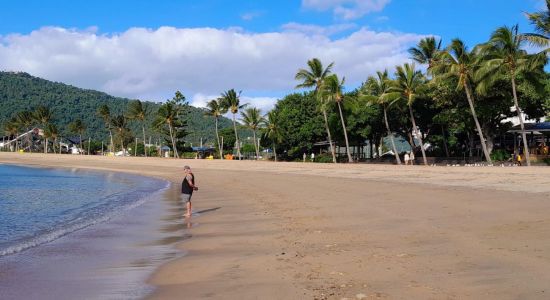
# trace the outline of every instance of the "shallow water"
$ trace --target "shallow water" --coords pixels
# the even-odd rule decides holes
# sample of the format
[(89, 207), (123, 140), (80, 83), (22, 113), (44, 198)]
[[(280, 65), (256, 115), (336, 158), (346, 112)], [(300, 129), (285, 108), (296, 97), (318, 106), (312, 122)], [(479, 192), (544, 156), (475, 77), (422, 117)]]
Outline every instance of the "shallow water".
[[(63, 224), (73, 224), (73, 220), (64, 215), (60, 219), (55, 213), (68, 211), (71, 216), (77, 215), (77, 220), (94, 220), (85, 226), (75, 230), (70, 230), (56, 238), (18, 252), (0, 257), (0, 299), (137, 299), (143, 297), (152, 291), (152, 287), (146, 284), (146, 280), (155, 268), (166, 261), (184, 254), (174, 249), (174, 243), (189, 237), (185, 232), (186, 225), (182, 221), (183, 208), (177, 197), (177, 189), (167, 187), (167, 182), (159, 180), (121, 174), (73, 171), (69, 176), (62, 170), (47, 170), (56, 172), (57, 179), (62, 178), (76, 184), (81, 177), (91, 181), (90, 176), (98, 176), (111, 182), (95, 184), (96, 189), (81, 188), (81, 195), (96, 195), (93, 201), (85, 201), (78, 197), (84, 207), (54, 208), (46, 207), (45, 212), (38, 214), (37, 220), (51, 224), (52, 232), (58, 232), (63, 228)], [(37, 236), (42, 236), (43, 231), (20, 231), (16, 234), (12, 232), (3, 232), (3, 238), (15, 236), (18, 241), (28, 242), (28, 233), (33, 232)], [(161, 183), (164, 189), (155, 191), (150, 185)], [(33, 204), (32, 208), (38, 207), (37, 200), (29, 200)], [(4, 219), (18, 220), (15, 216), (4, 217)], [(30, 227), (31, 221), (19, 223)], [(28, 171), (13, 167), (21, 172)], [(103, 202), (97, 198), (109, 200)], [(54, 220), (50, 220), (47, 216), (52, 216)], [(18, 210), (24, 212), (23, 207)], [(64, 203), (52, 200), (56, 203)]]

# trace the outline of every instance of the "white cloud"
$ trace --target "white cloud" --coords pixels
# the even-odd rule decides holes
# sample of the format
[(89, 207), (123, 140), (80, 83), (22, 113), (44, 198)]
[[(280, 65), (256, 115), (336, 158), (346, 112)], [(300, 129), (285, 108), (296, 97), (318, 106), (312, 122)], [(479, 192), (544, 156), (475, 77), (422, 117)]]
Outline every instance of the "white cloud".
[(328, 26), (321, 26), (309, 24), (304, 24), (292, 22), (282, 25), (283, 31), (292, 32), (302, 33), (308, 35), (320, 35), (329, 36), (356, 28), (357, 28), (357, 25), (352, 23), (337, 24)]
[(391, 0), (302, 0), (302, 7), (315, 10), (322, 11), (332, 10), (335, 15), (343, 19), (348, 20), (360, 18), (368, 13), (381, 11)]
[(161, 27), (157, 29), (133, 28), (119, 34), (101, 35), (92, 29), (83, 31), (54, 27), (45, 27), (25, 35), (16, 34), (0, 37), (0, 70), (24, 71), (36, 76), (85, 88), (97, 89), (114, 95), (158, 101), (172, 98), (176, 90), (180, 90), (197, 106), (231, 88), (243, 91), (243, 97), (248, 97), (253, 104), (266, 109), (271, 106), (276, 96), (281, 96), (293, 90), (297, 82), (293, 79), (297, 69), (305, 67), (308, 59), (317, 57), (325, 63), (335, 62), (334, 71), (345, 77), (350, 87), (363, 81), (375, 71), (401, 64), (409, 58), (406, 49), (421, 39), (421, 35), (371, 31), (366, 28), (361, 28), (341, 38), (333, 39), (329, 37), (330, 29), (316, 31), (251, 33), (239, 29), (185, 28)]
[(250, 21), (263, 15), (263, 12), (255, 11), (251, 12), (248, 12), (241, 14), (241, 19), (245, 21)]

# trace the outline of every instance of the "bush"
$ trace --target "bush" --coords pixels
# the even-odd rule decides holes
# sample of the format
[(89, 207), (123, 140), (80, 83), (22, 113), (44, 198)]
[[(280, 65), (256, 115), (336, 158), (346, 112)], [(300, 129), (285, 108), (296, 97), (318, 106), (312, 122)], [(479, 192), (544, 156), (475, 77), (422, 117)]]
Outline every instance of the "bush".
[(333, 162), (332, 158), (332, 154), (330, 153), (324, 153), (315, 156), (314, 162), (323, 163), (331, 163)]
[(493, 161), (507, 161), (511, 156), (512, 155), (505, 150), (503, 149), (499, 149), (494, 151), (493, 151), (490, 156)]
[(546, 163), (546, 164), (550, 166), (550, 158), (546, 158), (542, 160)]

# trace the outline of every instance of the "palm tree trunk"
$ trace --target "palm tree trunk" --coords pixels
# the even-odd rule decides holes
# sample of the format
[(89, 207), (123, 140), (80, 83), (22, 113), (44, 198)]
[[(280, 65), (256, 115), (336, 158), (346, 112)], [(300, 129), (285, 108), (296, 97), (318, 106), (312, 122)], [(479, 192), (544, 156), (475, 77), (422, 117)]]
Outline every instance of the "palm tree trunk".
[(412, 107), (410, 104), (408, 105), (411, 118), (411, 121), (413, 125), (413, 129), (415, 132), (420, 142), (420, 146), (423, 158), (424, 165), (428, 165), (424, 147), (423, 142), (422, 136), (418, 130), (413, 113)]
[(237, 151), (238, 160), (242, 160), (241, 159), (240, 145), (237, 131), (236, 126), (235, 114), (233, 114), (233, 123), (235, 135), (237, 150)]
[(256, 138), (256, 130), (253, 130), (254, 146), (255, 146), (256, 156), (256, 160), (259, 160), (259, 149), (258, 144)]
[(346, 149), (348, 158), (348, 162), (352, 163), (353, 161), (353, 159), (351, 155), (350, 150), (348, 139), (347, 132), (346, 128), (345, 123), (342, 112), (340, 102), (337, 102), (339, 110), (341, 121), (344, 133), (345, 141), (346, 145)]
[(386, 127), (388, 136), (390, 137), (390, 139), (396, 160), (397, 164), (400, 165), (401, 165), (401, 161), (394, 142), (393, 135), (390, 129), (389, 123), (387, 117), (387, 112), (386, 105), (383, 105), (384, 117)]
[(110, 143), (111, 153), (115, 154), (114, 153), (114, 142), (112, 132), (112, 131), (109, 127)]
[(468, 101), (471, 111), (473, 117), (475, 122), (478, 134), (480, 138), (481, 144), (486, 160), (489, 164), (492, 164), (492, 159), (491, 161), (490, 155), (487, 149), (486, 141), (483, 135), (481, 127), (478, 120), (474, 105), (474, 101), (470, 91), (470, 86), (465, 80), (464, 85)]
[(82, 143), (82, 136), (81, 134), (79, 135), (80, 141), (80, 146), (79, 155), (83, 154), (82, 153), (83, 148)]
[(215, 125), (216, 135), (218, 146), (219, 153), (220, 157), (220, 159), (223, 159), (223, 155), (222, 146), (220, 142), (219, 134), (218, 129), (218, 117), (215, 117)]
[(330, 148), (333, 160), (333, 164), (334, 163), (338, 162), (336, 160), (334, 145), (333, 147), (331, 135), (328, 123), (328, 119), (327, 114), (325, 109), (323, 109), (323, 113), (325, 124), (326, 129), (328, 137)]
[(175, 141), (173, 134), (172, 124), (168, 124), (169, 126), (169, 131), (172, 144), (174, 151), (174, 158), (179, 158), (179, 156), (177, 152)]
[(275, 144), (273, 141), (273, 145), (274, 159), (276, 163), (277, 161), (277, 155), (276, 151)]
[(441, 124), (442, 133), (444, 149), (445, 149), (446, 157), (449, 158), (450, 156), (448, 148), (447, 141), (445, 133), (445, 129), (443, 125)]
[[(143, 140), (144, 150), (144, 154), (146, 158), (147, 156), (146, 141), (145, 128), (144, 124), (142, 124)], [(136, 147), (137, 149), (137, 144)]]
[(514, 103), (518, 117), (520, 121), (521, 130), (525, 156), (525, 159), (528, 167), (529, 166), (531, 165), (530, 161), (530, 157), (529, 148), (527, 142), (526, 134), (523, 119), (523, 115), (522, 111), (519, 106), (516, 89), (515, 76), (514, 72), (511, 75), (513, 93), (514, 99)]
[(48, 152), (48, 138), (45, 138), (44, 153), (47, 154)]

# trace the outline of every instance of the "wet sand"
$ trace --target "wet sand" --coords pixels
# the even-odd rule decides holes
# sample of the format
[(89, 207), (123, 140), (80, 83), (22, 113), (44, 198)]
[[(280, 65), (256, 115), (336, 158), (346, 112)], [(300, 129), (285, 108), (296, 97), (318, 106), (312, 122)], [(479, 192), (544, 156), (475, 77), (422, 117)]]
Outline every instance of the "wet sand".
[(159, 288), (151, 295), (152, 299), (468, 299), (548, 299), (550, 276), (550, 168), (486, 167), (442, 167), (363, 165), (332, 165), (304, 163), (286, 163), (93, 157), (15, 154), (0, 153), (0, 160), (15, 163), (106, 169), (162, 177), (179, 184), (183, 165), (188, 164), (193, 167), (200, 190), (194, 196), (194, 210), (203, 212), (191, 220), (198, 225), (188, 229), (190, 237), (177, 245), (186, 255), (162, 266), (148, 281)]

